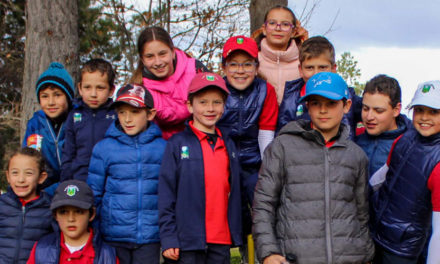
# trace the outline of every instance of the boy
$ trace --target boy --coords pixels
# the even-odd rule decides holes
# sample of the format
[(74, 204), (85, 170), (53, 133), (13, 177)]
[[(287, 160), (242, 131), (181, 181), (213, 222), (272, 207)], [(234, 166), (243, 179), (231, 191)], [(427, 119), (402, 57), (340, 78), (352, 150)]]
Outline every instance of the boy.
[(158, 126), (150, 121), (154, 119), (156, 112), (152, 95), (142, 85), (128, 84), (119, 90), (115, 101), (112, 106), (116, 111), (118, 118), (109, 128), (103, 140), (97, 143), (93, 150), (89, 168), (89, 176), (87, 180), (93, 190), (99, 214), (100, 226), (104, 239), (116, 248), (118, 257), (122, 263), (142, 263), (159, 264), (160, 252), (157, 200), (157, 186), (161, 162), (166, 143)]
[(114, 90), (114, 84), (115, 74), (110, 63), (102, 59), (91, 59), (82, 67), (80, 81), (78, 84), (78, 90), (81, 97), (77, 102), (78, 106), (69, 113), (66, 124), (66, 138), (63, 150), (61, 180), (76, 179), (86, 181), (88, 173), (88, 167), (93, 147), (99, 141), (104, 137), (105, 133), (110, 125), (116, 117), (115, 113), (110, 107), (113, 100), (109, 98), (112, 94)]
[(84, 182), (76, 180), (68, 180), (60, 184), (57, 188), (50, 207), (54, 218), (58, 224), (59, 231), (50, 234), (42, 238), (35, 244), (33, 248), (27, 264), (52, 263), (104, 263), (108, 264), (115, 263), (119, 263), (114, 249), (102, 241), (97, 231), (88, 226), (94, 218), (96, 212), (93, 206), (93, 195), (91, 190), (88, 185)]
[(230, 263), (230, 246), (235, 245), (240, 245), (242, 241), (241, 220), (240, 168), (234, 142), (215, 126), (224, 111), (224, 103), (229, 92), (224, 81), (219, 75), (211, 73), (199, 73), (193, 78), (188, 91), (188, 108), (193, 117), (185, 130), (171, 137), (167, 144), (163, 159), (159, 181), (159, 215), (160, 237), (164, 258), (175, 260), (178, 263), (206, 264)]
[[(376, 257), (378, 263), (417, 263), (417, 259), (420, 255), (429, 236), (430, 227), (432, 222), (432, 233), (428, 250), (428, 263), (437, 263), (440, 259), (440, 208), (440, 94), (440, 81), (430, 81), (419, 85), (409, 106), (413, 111), (413, 123), (414, 129), (410, 129), (395, 140), (389, 154), (387, 164), (389, 168), (378, 191), (373, 194), (373, 200), (372, 204), (373, 212), (371, 223), (373, 227), (372, 233), (379, 252)], [(370, 181), (380, 174), (376, 173)]]
[[(300, 62), (299, 67), (301, 78), (293, 81), (286, 82), (283, 99), (280, 105), (277, 126), (277, 132), (285, 125), (289, 122), (300, 119), (310, 120), (305, 103), (298, 100), (306, 93), (305, 89), (307, 81), (315, 74), (319, 72), (336, 72), (335, 51), (333, 45), (324, 37), (320, 36), (316, 36), (306, 40), (301, 46), (299, 52), (299, 58)], [(361, 102), (361, 98), (355, 95), (355, 90), (349, 86), (349, 97), (352, 101), (352, 106), (349, 112), (344, 115), (343, 122), (348, 125), (351, 139), (354, 139), (357, 122), (360, 121)]]
[(348, 127), (341, 123), (344, 115), (349, 111), (351, 103), (347, 86), (343, 79), (336, 73), (322, 72), (315, 75), (307, 82), (306, 93), (300, 100), (301, 103), (305, 99), (311, 121), (301, 120), (291, 122), (282, 129), (266, 151), (254, 196), (253, 213), (253, 236), (256, 241), (257, 255), (265, 263), (282, 263), (287, 260), (282, 256), (295, 256), (298, 263), (366, 263), (372, 259), (374, 252), (373, 244), (368, 231), (368, 211), (367, 188), (368, 161), (363, 151), (348, 138)]
[(51, 226), (50, 197), (44, 192), (39, 192), (39, 187), (45, 180), (47, 176), (44, 166), (45, 166), (44, 159), (40, 152), (32, 148), (26, 147), (13, 154), (8, 163), (6, 174), (7, 181), (9, 185), (8, 191), (0, 196), (0, 263), (16, 263), (21, 264), (26, 263), (33, 245), (37, 241), (43, 236), (53, 231)]
[(61, 170), (61, 154), (65, 139), (65, 121), (71, 108), (74, 95), (74, 85), (71, 77), (62, 64), (56, 62), (52, 62), (46, 71), (41, 74), (36, 85), (36, 94), (41, 110), (35, 112), (33, 117), (28, 121), (26, 130), (22, 145), (22, 147), (32, 147), (40, 151), (43, 155), (46, 161), (48, 176), (46, 182), (40, 187), (44, 188), (54, 183), (59, 183)]
[(369, 160), (369, 171), (371, 177), (377, 170), (385, 164), (392, 144), (395, 139), (406, 131), (411, 125), (410, 120), (405, 115), (400, 114), (401, 108), (401, 89), (396, 79), (385, 75), (377, 75), (366, 83), (363, 95), (362, 104), (362, 121), (365, 128), (365, 132), (356, 138), (356, 142), (365, 152)]

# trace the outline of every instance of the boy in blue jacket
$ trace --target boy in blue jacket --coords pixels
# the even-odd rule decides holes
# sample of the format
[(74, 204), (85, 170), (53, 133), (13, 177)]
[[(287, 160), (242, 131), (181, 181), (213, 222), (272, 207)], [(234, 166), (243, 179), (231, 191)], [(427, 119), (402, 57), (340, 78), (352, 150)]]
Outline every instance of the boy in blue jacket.
[(35, 112), (32, 118), (28, 121), (22, 147), (31, 147), (40, 151), (45, 159), (48, 176), (41, 188), (44, 188), (54, 183), (59, 183), (61, 170), (61, 156), (65, 138), (65, 122), (72, 104), (74, 93), (74, 85), (71, 77), (62, 64), (56, 62), (52, 62), (46, 71), (41, 74), (36, 84), (36, 94), (41, 110)]
[(193, 78), (188, 91), (188, 108), (193, 118), (188, 124), (186, 129), (170, 138), (165, 151), (159, 179), (159, 219), (161, 243), (164, 257), (173, 260), (178, 263), (209, 264), (230, 263), (230, 246), (242, 244), (241, 217), (240, 170), (238, 158), (233, 141), (222, 131), (215, 126), (223, 114), (225, 101), (229, 92), (221, 76), (211, 73), (199, 73)]
[(116, 111), (118, 118), (109, 128), (103, 140), (97, 143), (93, 150), (89, 168), (88, 182), (94, 193), (96, 207), (98, 208), (98, 218), (104, 239), (116, 248), (121, 263), (145, 263), (158, 264), (160, 257), (160, 247), (158, 217), (158, 180), (161, 162), (166, 143), (158, 126), (152, 122), (156, 113), (152, 96), (142, 85), (128, 84), (119, 90), (115, 101), (112, 106)]
[(40, 184), (44, 182), (47, 176), (44, 159), (40, 152), (32, 148), (26, 147), (13, 154), (8, 163), (6, 174), (7, 180), (9, 184), (8, 191), (4, 194), (0, 196), (0, 263), (5, 263), (24, 264), (28, 258), (34, 243), (42, 237), (52, 231), (51, 224), (50, 197), (44, 192), (40, 192)]
[(88, 168), (93, 146), (104, 137), (105, 133), (110, 125), (116, 117), (115, 113), (110, 107), (113, 100), (109, 98), (112, 94), (114, 90), (114, 85), (115, 73), (110, 63), (102, 59), (92, 59), (85, 63), (81, 70), (81, 77), (77, 87), (81, 98), (75, 102), (76, 106), (68, 115), (66, 123), (65, 141), (63, 149), (61, 173), (61, 181), (72, 179), (76, 179), (86, 181), (88, 173)]

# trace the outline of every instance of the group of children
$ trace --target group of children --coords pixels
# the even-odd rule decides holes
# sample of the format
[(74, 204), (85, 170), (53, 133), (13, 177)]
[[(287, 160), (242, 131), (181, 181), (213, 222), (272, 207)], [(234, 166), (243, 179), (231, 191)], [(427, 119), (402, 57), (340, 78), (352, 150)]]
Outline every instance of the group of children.
[[(0, 196), (0, 263), (158, 263), (161, 254), (168, 263), (230, 263), (230, 247), (242, 245), (244, 236), (252, 232), (259, 260), (264, 264), (283, 263), (416, 263), (426, 248), (428, 263), (440, 263), (440, 230), (440, 168), (440, 81), (421, 83), (410, 105), (413, 112), (413, 123), (401, 113), (401, 92), (397, 80), (380, 74), (367, 83), (361, 99), (336, 72), (334, 47), (326, 38), (318, 36), (304, 41), (293, 40), (300, 27), (292, 12), (284, 7), (276, 7), (267, 14), (263, 30), (266, 38), (260, 44), (245, 36), (230, 37), (224, 45), (221, 64), (225, 77), (209, 72), (194, 73), (186, 89), (184, 105), (190, 115), (181, 132), (164, 123), (166, 110), (156, 107), (174, 98), (164, 100), (158, 90), (150, 91), (148, 84), (159, 85), (161, 80), (170, 81), (184, 55), (161, 37), (158, 28), (145, 30), (140, 36), (140, 81), (127, 84), (119, 89), (113, 99), (115, 73), (110, 63), (102, 59), (92, 59), (83, 66), (77, 87), (80, 98), (74, 99), (74, 82), (61, 63), (52, 63), (37, 81), (36, 94), (41, 108), (28, 123), (22, 149), (11, 156), (6, 173), (9, 186), (8, 193)], [(258, 76), (260, 59), (276, 48), (298, 52), (298, 79), (289, 81), (280, 90)], [(361, 120), (365, 131), (359, 135), (357, 125)], [(182, 79), (178, 82), (185, 83), (189, 77), (182, 72)]]

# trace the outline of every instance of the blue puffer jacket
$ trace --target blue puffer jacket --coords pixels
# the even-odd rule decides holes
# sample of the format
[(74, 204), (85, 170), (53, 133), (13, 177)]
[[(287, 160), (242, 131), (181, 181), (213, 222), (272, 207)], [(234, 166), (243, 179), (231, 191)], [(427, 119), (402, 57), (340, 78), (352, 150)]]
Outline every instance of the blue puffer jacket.
[[(159, 180), (159, 213), (160, 237), (163, 251), (169, 248), (179, 248), (184, 251), (189, 250), (205, 250), (206, 246), (205, 217), (205, 186), (203, 154), (199, 139), (188, 126), (184, 131), (174, 135), (168, 141), (164, 155)], [(230, 192), (228, 204), (228, 221), (233, 245), (241, 245), (242, 241), (241, 214), (240, 173), (239, 163), (234, 142), (221, 131), (229, 157), (230, 171)]]
[(362, 134), (357, 137), (355, 142), (362, 148), (367, 155), (369, 159), (369, 176), (373, 175), (376, 171), (386, 163), (390, 149), (395, 139), (402, 134), (409, 128), (412, 127), (411, 121), (405, 115), (401, 114), (396, 118), (397, 129), (391, 131), (387, 131), (377, 136), (369, 135), (366, 131)]
[[(61, 158), (62, 150), (65, 138), (65, 121), (61, 125), (57, 135), (55, 132), (51, 123), (43, 111), (41, 110), (35, 112), (32, 118), (28, 122), (22, 145), (22, 147), (32, 147), (40, 150), (45, 159), (47, 167), (48, 177), (43, 187), (48, 186), (59, 181), (61, 169)], [(35, 142), (31, 142), (36, 136), (42, 137), (41, 146), (34, 146)]]
[(381, 246), (387, 250), (399, 256), (414, 258), (418, 257), (421, 253), (428, 237), (431, 224), (432, 209), (431, 200), (431, 194), (427, 186), (427, 182), (431, 173), (434, 168), (440, 161), (440, 133), (429, 137), (423, 137), (414, 129), (409, 129), (396, 143), (392, 153), (386, 180), (379, 190), (373, 195), (372, 208), (373, 213), (371, 220), (372, 232), (374, 240)]
[(50, 197), (44, 192), (40, 192), (40, 198), (23, 206), (18, 198), (13, 191), (9, 188), (7, 193), (0, 196), (0, 263), (26, 263), (35, 242), (48, 233), (52, 232), (51, 221), (52, 223), (52, 214), (50, 210)]
[(100, 231), (106, 241), (127, 242), (141, 244), (155, 243), (159, 242), (158, 210), (158, 179), (162, 158), (166, 143), (158, 126), (152, 122), (147, 130), (133, 137), (124, 133), (117, 120), (109, 128), (104, 139), (94, 147), (89, 169), (88, 183), (94, 192), (95, 202), (98, 209), (98, 217), (100, 221)]
[[(35, 252), (35, 264), (58, 264), (61, 250), (61, 246), (60, 243), (61, 239), (61, 235), (59, 231), (50, 234), (44, 237), (38, 241)], [(101, 238), (99, 234), (98, 230), (93, 230), (93, 238), (92, 242), (95, 253), (94, 264), (116, 264), (116, 250), (112, 247), (105, 243)]]
[(74, 103), (78, 106), (70, 112), (66, 122), (65, 140), (62, 157), (62, 162), (61, 181), (72, 179), (86, 181), (88, 173), (88, 168), (93, 148), (95, 144), (103, 138), (109, 126), (117, 117), (114, 111), (110, 108), (112, 101), (110, 98), (104, 105), (97, 109), (90, 109), (80, 98)]
[[(310, 120), (310, 118), (305, 102), (299, 103), (298, 102), (301, 97), (300, 95), (301, 89), (305, 84), (302, 78), (295, 80), (286, 82), (283, 99), (280, 105), (279, 110), (276, 134), (278, 134), (279, 130), (289, 122), (294, 121), (299, 119)], [(352, 105), (349, 112), (344, 115), (342, 122), (348, 125), (350, 129), (349, 133), (350, 139), (354, 140), (357, 124), (357, 123), (361, 121), (362, 98), (356, 95), (354, 89), (351, 87), (349, 87), (349, 97), (352, 101)]]

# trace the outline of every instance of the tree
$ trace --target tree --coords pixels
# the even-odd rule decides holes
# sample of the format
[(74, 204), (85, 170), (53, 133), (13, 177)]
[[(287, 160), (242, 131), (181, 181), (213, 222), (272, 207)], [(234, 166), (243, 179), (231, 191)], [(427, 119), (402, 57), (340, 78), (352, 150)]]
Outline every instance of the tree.
[(250, 31), (251, 33), (261, 27), (261, 26), (265, 21), (264, 22), (264, 17), (268, 10), (274, 6), (276, 5), (280, 5), (287, 6), (288, 2), (287, 0), (250, 0), (249, 10), (250, 18)]
[(359, 81), (360, 76), (361, 78), (361, 72), (359, 68), (358, 70), (357, 63), (358, 63), (351, 54), (350, 52), (344, 52), (341, 56), (341, 58), (336, 62), (337, 66), (337, 71), (343, 78), (347, 83), (350, 86), (354, 87), (356, 94), (361, 95), (364, 88), (365, 84), (361, 84)]

